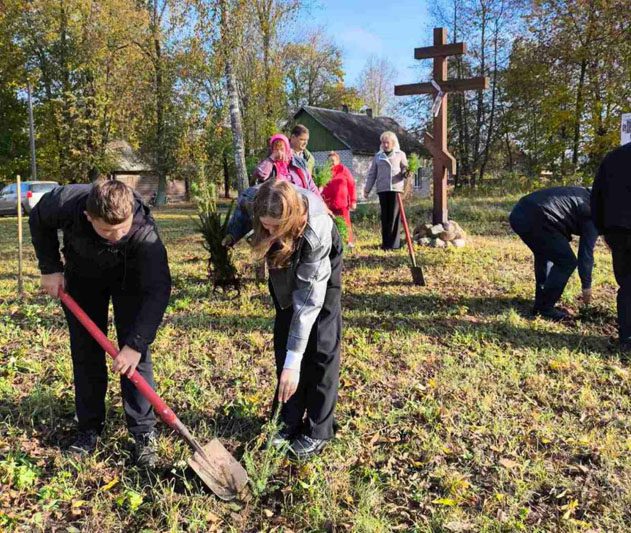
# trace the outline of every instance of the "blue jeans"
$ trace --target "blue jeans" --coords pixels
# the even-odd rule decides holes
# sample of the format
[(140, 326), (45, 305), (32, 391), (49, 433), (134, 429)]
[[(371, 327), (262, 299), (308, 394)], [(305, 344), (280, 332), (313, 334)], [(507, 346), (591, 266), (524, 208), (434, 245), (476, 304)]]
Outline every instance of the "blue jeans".
[(533, 253), (534, 257), (535, 283), (536, 281), (534, 311), (545, 311), (554, 307), (561, 297), (567, 283), (577, 266), (577, 259), (566, 236), (546, 223), (545, 215), (536, 208), (529, 208), (518, 204), (511, 213), (509, 220), (512, 228)]

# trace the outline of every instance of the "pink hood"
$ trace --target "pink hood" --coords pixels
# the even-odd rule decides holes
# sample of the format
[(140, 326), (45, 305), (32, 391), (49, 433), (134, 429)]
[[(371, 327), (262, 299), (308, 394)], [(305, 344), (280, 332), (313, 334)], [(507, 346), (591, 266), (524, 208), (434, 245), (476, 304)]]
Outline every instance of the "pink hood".
[(285, 149), (285, 155), (284, 162), (289, 163), (287, 162), (291, 161), (292, 153), (291, 147), (288, 139), (285, 135), (281, 134), (274, 134), (269, 141), (269, 150), (271, 155), (272, 144), (273, 145), (275, 141), (280, 140), (283, 142)]

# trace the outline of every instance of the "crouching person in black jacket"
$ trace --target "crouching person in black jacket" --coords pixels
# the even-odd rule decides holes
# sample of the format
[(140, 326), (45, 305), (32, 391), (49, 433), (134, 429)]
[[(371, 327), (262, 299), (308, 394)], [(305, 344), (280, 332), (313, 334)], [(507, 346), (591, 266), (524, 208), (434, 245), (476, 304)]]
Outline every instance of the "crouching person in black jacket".
[[(533, 314), (555, 321), (563, 320), (569, 317), (568, 313), (555, 307), (561, 296), (570, 277), (577, 266), (581, 281), (583, 302), (589, 304), (591, 297), (592, 272), (594, 263), (593, 250), (598, 237), (598, 233), (591, 217), (590, 202), (590, 191), (583, 187), (554, 187), (534, 192), (521, 198), (510, 214), (510, 223), (512, 228), (533, 252), (536, 287)], [(578, 251), (578, 260), (569, 244), (574, 234), (580, 236)]]
[(341, 292), (342, 242), (336, 226), (321, 198), (315, 194), (284, 181), (268, 180), (264, 184), (244, 191), (228, 226), (228, 235), (224, 240), (224, 245), (232, 245), (254, 228), (252, 243), (255, 255), (266, 259), (269, 267), (269, 288), (275, 305), (274, 346), (278, 381), (273, 410), (278, 402), (282, 402), (281, 419), (284, 426), (271, 443), (277, 447), (289, 443), (289, 451), (299, 458), (307, 458), (320, 451), (334, 435), (334, 411), (338, 391), (341, 335)]
[(627, 360), (631, 355), (631, 143), (627, 143), (607, 154), (600, 166), (593, 184), (591, 199), (592, 214), (597, 228), (604, 238), (612, 253), (614, 275), (619, 286), (617, 298), (617, 308), (620, 349)]
[[(92, 185), (70, 185), (57, 188), (43, 196), (30, 215), (29, 224), (41, 274), (41, 285), (45, 292), (57, 298), (59, 289), (64, 287), (103, 332), (107, 331), (109, 300), (113, 301), (114, 317), (120, 351), (112, 366), (113, 370), (121, 375), (121, 385), (127, 425), (135, 441), (135, 458), (138, 466), (153, 467), (157, 459), (155, 432), (156, 417), (151, 406), (127, 378), (136, 370), (154, 387), (150, 346), (153, 341), (169, 300), (171, 281), (166, 252), (148, 208), (136, 197), (131, 189), (120, 181), (100, 181)], [(104, 351), (72, 314), (65, 309), (69, 329), (73, 364), (78, 435), (69, 451), (85, 456), (94, 452), (105, 421), (105, 400), (108, 377)], [(59, 252), (58, 229), (63, 231), (63, 264)]]

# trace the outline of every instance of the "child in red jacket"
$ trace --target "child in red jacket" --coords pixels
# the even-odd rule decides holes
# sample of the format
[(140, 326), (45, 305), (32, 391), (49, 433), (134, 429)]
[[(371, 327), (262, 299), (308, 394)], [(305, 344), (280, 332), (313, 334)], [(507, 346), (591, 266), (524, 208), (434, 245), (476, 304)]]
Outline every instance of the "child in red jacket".
[(343, 217), (346, 223), (348, 231), (348, 243), (349, 247), (353, 247), (354, 243), (350, 215), (350, 210), (355, 210), (357, 201), (355, 183), (354, 179), (349, 169), (340, 162), (340, 155), (333, 151), (329, 153), (329, 159), (332, 165), (332, 178), (322, 191), (322, 196), (326, 204), (334, 215)]

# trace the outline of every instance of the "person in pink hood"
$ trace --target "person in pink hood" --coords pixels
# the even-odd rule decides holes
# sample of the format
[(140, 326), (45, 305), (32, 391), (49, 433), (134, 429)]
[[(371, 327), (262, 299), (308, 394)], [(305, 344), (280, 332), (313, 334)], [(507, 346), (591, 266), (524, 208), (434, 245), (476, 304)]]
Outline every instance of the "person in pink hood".
[(269, 149), (270, 155), (259, 163), (255, 169), (253, 174), (257, 182), (263, 182), (270, 178), (274, 178), (287, 181), (321, 196), (319, 189), (315, 184), (302, 159), (295, 156), (291, 149), (289, 141), (285, 135), (279, 134), (275, 134), (270, 138), (269, 145)]

